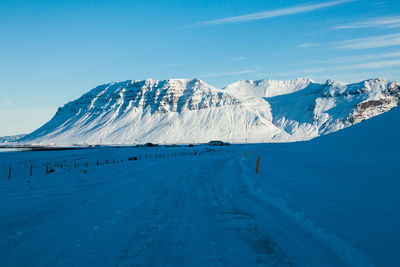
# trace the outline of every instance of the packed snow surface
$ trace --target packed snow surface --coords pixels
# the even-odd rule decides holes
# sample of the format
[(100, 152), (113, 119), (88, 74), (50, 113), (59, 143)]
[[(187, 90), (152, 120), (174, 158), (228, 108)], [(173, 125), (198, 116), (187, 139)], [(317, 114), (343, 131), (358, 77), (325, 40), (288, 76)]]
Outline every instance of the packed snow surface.
[[(274, 144), (237, 145), (218, 147), (199, 146), (189, 147), (145, 147), (95, 148), (78, 150), (33, 152), (0, 152), (0, 257), (2, 266), (258, 266), (400, 266), (400, 229), (398, 225), (400, 218), (400, 195), (398, 191), (400, 184), (398, 165), (400, 149), (400, 108), (395, 109), (341, 131), (305, 142)], [(260, 156), (259, 174), (255, 174), (256, 160)]]
[(318, 136), (334, 132), (387, 111), (398, 105), (400, 94), (400, 84), (383, 79), (373, 79), (353, 84), (330, 81), (320, 84), (306, 78), (289, 81), (261, 80), (257, 81), (239, 81), (221, 89), (215, 88), (198, 79), (144, 80), (133, 80), (102, 85), (93, 89), (76, 100), (68, 103), (57, 111), (56, 115), (47, 123), (32, 133), (21, 139), (21, 143), (30, 144), (84, 145), (91, 144), (133, 144), (150, 142), (157, 143), (203, 143), (212, 140), (221, 140), (234, 143), (281, 142), (309, 140)]

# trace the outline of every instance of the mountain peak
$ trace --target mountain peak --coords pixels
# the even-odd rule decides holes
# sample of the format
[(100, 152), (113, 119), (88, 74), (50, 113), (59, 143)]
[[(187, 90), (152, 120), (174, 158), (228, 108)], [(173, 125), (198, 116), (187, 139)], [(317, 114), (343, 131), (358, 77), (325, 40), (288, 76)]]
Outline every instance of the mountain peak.
[(225, 87), (225, 91), (226, 91), (235, 95), (257, 97), (272, 97), (280, 95), (292, 93), (303, 89), (310, 85), (311, 83), (315, 83), (311, 79), (307, 78), (299, 78), (293, 80), (285, 81), (273, 80), (269, 79), (255, 80), (242, 80), (229, 85)]
[(67, 112), (71, 114), (79, 114), (87, 112), (89, 110), (93, 113), (101, 113), (106, 110), (114, 111), (119, 114), (132, 109), (137, 109), (145, 111), (149, 110), (153, 113), (164, 112), (179, 112), (186, 109), (198, 109), (214, 107), (222, 105), (233, 105), (239, 103), (239, 100), (225, 92), (221, 92), (213, 87), (198, 79), (177, 79), (159, 80), (148, 79), (144, 80), (128, 80), (123, 82), (111, 83), (97, 87), (82, 96), (78, 99), (67, 104), (58, 112)]

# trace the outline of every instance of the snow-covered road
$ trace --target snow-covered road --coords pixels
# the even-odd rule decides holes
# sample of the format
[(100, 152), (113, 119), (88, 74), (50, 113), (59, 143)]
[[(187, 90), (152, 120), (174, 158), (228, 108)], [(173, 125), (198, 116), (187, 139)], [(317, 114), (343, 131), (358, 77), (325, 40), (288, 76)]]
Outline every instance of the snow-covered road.
[(336, 266), (344, 264), (340, 258), (323, 246), (308, 233), (277, 210), (259, 199), (249, 189), (245, 177), (254, 171), (247, 170), (242, 149), (218, 153), (204, 152), (199, 156), (188, 156), (147, 160), (65, 170), (50, 174), (31, 178), (29, 184), (25, 184), (26, 180), (2, 182), (1, 191), (0, 245), (1, 265), (6, 266), (135, 266), (185, 265), (220, 266), (285, 265), (299, 264), (305, 266)]

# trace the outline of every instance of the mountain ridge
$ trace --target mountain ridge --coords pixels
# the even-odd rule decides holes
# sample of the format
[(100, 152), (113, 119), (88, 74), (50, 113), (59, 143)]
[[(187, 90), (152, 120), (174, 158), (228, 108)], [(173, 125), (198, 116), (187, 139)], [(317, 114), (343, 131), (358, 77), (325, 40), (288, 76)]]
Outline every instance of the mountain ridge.
[(198, 79), (138, 80), (129, 80), (99, 85), (75, 100), (70, 102), (59, 108), (55, 116), (47, 123), (37, 130), (21, 139), (23, 142), (34, 143), (69, 144), (73, 143), (84, 144), (108, 143), (113, 144), (127, 144), (149, 142), (184, 143), (205, 142), (215, 139), (233, 142), (284, 142), (308, 140), (318, 136), (336, 131), (387, 111), (398, 105), (400, 94), (400, 83), (378, 78), (351, 84), (328, 80), (323, 85), (308, 78), (299, 78), (291, 81), (263, 80), (244, 80), (233, 83), (220, 90)]

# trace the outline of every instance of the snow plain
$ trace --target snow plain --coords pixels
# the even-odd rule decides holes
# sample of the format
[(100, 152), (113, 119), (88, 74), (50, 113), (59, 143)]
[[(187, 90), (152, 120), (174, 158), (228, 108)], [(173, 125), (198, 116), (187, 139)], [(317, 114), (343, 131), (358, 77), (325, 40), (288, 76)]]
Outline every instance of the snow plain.
[[(400, 231), (398, 225), (400, 218), (400, 178), (398, 166), (400, 149), (399, 132), (400, 108), (395, 109), (341, 131), (306, 142), (271, 144), (237, 145), (221, 147), (196, 146), (192, 147), (116, 148), (96, 148), (79, 150), (36, 152), (0, 152), (0, 265), (5, 266), (253, 266), (400, 266)], [(254, 173), (257, 156), (261, 156), (260, 173)], [(12, 166), (12, 179), (8, 179), (8, 166)], [(29, 177), (29, 167), (33, 163), (33, 176)], [(56, 171), (46, 174), (46, 165)]]

